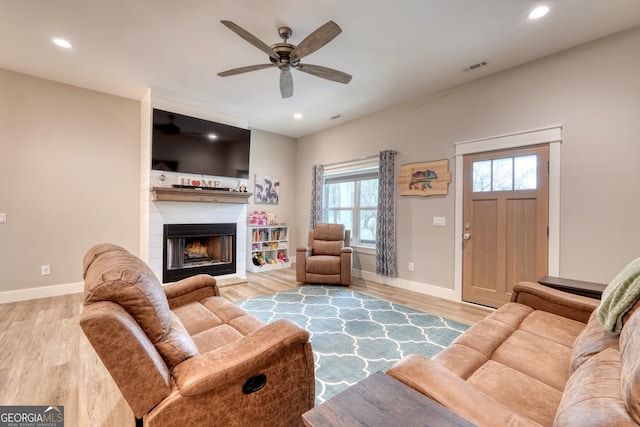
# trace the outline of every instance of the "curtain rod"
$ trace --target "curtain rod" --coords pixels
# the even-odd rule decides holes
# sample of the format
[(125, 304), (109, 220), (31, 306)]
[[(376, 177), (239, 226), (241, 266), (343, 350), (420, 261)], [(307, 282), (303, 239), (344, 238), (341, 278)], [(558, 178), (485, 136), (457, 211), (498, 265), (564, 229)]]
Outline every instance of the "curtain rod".
[[(322, 166), (327, 167), (333, 167), (352, 163), (361, 161), (368, 160), (379, 157), (379, 154), (374, 154), (376, 155), (372, 155), (360, 158), (349, 160), (332, 163), (322, 164)], [(395, 154), (397, 154), (397, 151), (393, 150), (390, 150)]]

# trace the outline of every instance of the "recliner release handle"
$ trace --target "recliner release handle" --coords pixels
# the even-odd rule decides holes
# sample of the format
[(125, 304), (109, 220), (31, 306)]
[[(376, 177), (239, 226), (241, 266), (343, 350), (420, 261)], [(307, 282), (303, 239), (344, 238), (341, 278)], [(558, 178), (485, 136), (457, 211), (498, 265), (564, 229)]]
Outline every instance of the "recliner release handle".
[(260, 374), (249, 378), (244, 384), (241, 391), (245, 394), (250, 394), (257, 391), (261, 389), (266, 385), (267, 379), (265, 374)]

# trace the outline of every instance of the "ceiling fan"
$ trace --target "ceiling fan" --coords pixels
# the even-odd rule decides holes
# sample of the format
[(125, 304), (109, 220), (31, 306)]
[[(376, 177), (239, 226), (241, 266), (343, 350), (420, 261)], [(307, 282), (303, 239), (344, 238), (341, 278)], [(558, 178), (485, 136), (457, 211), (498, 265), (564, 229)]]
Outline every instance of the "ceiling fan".
[(175, 114), (168, 114), (169, 122), (165, 123), (154, 124), (154, 128), (160, 131), (165, 134), (170, 135), (180, 134), (180, 127), (174, 123), (175, 118)]
[(277, 43), (269, 46), (250, 33), (231, 21), (222, 20), (221, 23), (269, 56), (270, 63), (246, 66), (225, 71), (218, 73), (219, 76), (224, 77), (272, 67), (277, 67), (280, 71), (280, 90), (283, 99), (293, 96), (293, 81), (291, 73), (291, 68), (325, 79), (345, 84), (351, 82), (352, 76), (344, 72), (323, 66), (299, 63), (301, 59), (321, 48), (335, 38), (342, 30), (335, 22), (330, 21), (318, 28), (304, 39), (297, 46), (286, 42), (293, 35), (290, 27), (282, 27), (278, 29), (279, 36), (283, 39), (283, 43)]
[(187, 135), (195, 137), (208, 137), (208, 133), (200, 132), (186, 131), (173, 122), (177, 118), (176, 114), (168, 113), (166, 115), (170, 122), (162, 123), (154, 123), (153, 128), (166, 135), (170, 135), (170, 136), (179, 134), (183, 135)]

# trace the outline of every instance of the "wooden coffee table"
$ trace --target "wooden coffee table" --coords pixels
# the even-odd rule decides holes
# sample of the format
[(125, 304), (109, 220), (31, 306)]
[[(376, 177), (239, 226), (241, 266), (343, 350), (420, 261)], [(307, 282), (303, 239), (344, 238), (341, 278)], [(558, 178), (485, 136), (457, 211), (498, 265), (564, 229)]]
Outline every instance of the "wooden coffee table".
[(303, 414), (303, 421), (306, 426), (350, 426), (387, 427), (391, 426), (404, 427), (421, 426), (437, 427), (452, 426), (468, 427), (474, 425), (446, 408), (406, 385), (382, 372), (377, 372), (318, 406)]

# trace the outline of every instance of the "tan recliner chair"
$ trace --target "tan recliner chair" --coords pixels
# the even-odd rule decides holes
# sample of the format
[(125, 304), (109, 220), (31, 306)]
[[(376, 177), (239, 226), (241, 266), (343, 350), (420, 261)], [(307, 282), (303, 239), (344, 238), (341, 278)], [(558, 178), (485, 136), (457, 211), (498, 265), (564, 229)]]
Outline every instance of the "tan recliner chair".
[(343, 224), (316, 224), (315, 228), (309, 231), (308, 247), (298, 247), (296, 251), (296, 274), (298, 282), (351, 285), (352, 248), (350, 246), (350, 230), (346, 230)]
[(312, 407), (315, 395), (313, 355), (306, 331), (285, 319), (265, 324), (220, 296), (215, 279), (207, 275), (195, 276), (163, 287), (146, 264), (123, 248), (107, 243), (90, 248), (84, 259), (85, 292), (80, 324), (86, 336), (120, 389), (136, 418), (136, 425), (157, 426), (279, 426), (302, 425), (301, 415)]

